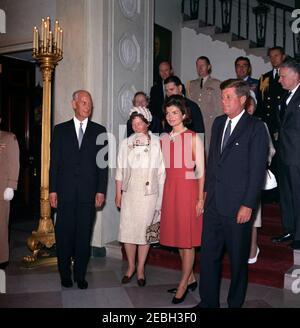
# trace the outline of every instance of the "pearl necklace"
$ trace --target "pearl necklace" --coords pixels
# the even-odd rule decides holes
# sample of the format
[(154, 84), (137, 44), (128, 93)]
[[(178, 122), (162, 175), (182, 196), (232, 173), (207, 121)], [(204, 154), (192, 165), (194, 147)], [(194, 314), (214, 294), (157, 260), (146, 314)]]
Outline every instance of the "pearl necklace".
[(142, 139), (140, 136), (136, 136), (133, 141), (133, 146), (134, 148), (138, 146), (149, 146), (150, 144), (150, 137), (148, 134), (147, 136), (143, 136)]
[(176, 137), (177, 136), (183, 133), (187, 130), (186, 126), (182, 131), (178, 132), (175, 132), (171, 131), (169, 135), (171, 141), (174, 142)]

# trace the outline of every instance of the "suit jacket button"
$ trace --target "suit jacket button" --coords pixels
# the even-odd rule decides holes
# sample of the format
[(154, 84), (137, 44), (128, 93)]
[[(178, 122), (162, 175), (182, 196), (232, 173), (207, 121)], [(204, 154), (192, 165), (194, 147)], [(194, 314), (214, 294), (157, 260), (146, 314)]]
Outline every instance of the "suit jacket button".
[(281, 99), (281, 97), (279, 96), (277, 96), (277, 99)]
[(269, 100), (272, 98), (268, 97), (266, 98)]
[(268, 105), (267, 108), (270, 108), (270, 105)]
[(146, 185), (147, 186), (150, 184), (147, 180)]

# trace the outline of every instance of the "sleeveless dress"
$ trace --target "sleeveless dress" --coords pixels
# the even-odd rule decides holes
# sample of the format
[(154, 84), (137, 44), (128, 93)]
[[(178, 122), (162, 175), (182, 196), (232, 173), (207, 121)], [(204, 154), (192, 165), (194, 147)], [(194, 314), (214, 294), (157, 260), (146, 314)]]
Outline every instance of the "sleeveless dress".
[(192, 135), (196, 133), (189, 130), (186, 131), (176, 136), (172, 142), (169, 135), (165, 135), (162, 139), (161, 143), (166, 169), (166, 177), (163, 196), (160, 227), (160, 244), (166, 246), (182, 248), (190, 248), (200, 246), (201, 242), (202, 228), (202, 214), (196, 217), (196, 207), (198, 195), (198, 181), (195, 177), (194, 170), (194, 161), (192, 157)]

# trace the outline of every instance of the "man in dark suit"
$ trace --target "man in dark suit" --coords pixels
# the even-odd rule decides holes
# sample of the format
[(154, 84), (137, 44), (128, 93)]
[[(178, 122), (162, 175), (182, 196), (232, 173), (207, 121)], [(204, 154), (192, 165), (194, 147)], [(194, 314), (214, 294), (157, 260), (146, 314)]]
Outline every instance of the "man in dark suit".
[(164, 80), (168, 78), (169, 76), (173, 75), (173, 71), (170, 63), (166, 61), (164, 61), (159, 64), (159, 74), (162, 80), (158, 82), (151, 87), (150, 94), (149, 110), (150, 109), (152, 115), (158, 118), (161, 123), (164, 117), (162, 107), (163, 109), (164, 98), (165, 100), (164, 85)]
[(105, 140), (106, 128), (89, 120), (93, 106), (91, 95), (86, 90), (79, 90), (73, 93), (72, 105), (75, 115), (73, 119), (54, 127), (51, 145), (50, 178), (50, 203), (53, 208), (57, 208), (57, 220), (55, 226), (58, 267), (63, 287), (72, 287), (73, 283), (71, 277), (71, 260), (74, 261), (73, 271), (74, 279), (80, 289), (85, 289), (89, 286), (85, 278), (90, 252), (90, 242), (95, 215), (95, 208), (99, 208), (104, 204), (108, 175), (108, 169), (104, 159), (96, 163), (97, 154), (105, 145), (97, 145), (96, 139), (99, 135), (103, 135)]
[(280, 242), (292, 240), (291, 247), (294, 249), (300, 249), (300, 150), (300, 65), (296, 60), (288, 59), (280, 67), (280, 77), (279, 81), (284, 89), (288, 91), (282, 102), (280, 110), (281, 125), (279, 137), (279, 174), (280, 202), (282, 214), (282, 220), (284, 231), (283, 235), (272, 238), (272, 242)]
[[(189, 108), (191, 115), (191, 123), (187, 125), (187, 128), (197, 133), (201, 133), (204, 134), (204, 126), (203, 117), (201, 111), (201, 110), (197, 104), (191, 100), (187, 98), (185, 98), (187, 107)], [(183, 93), (183, 85), (180, 79), (176, 76), (171, 76), (166, 79), (165, 78), (164, 84), (166, 96), (169, 97), (173, 95), (180, 95), (184, 96)], [(172, 130), (170, 126), (165, 121), (165, 126), (164, 131), (169, 132)]]
[(248, 258), (250, 249), (252, 225), (251, 216), (252, 212), (257, 206), (266, 171), (268, 144), (268, 138), (265, 126), (261, 121), (247, 113), (244, 108), (245, 103), (250, 91), (247, 83), (240, 80), (233, 79), (222, 82), (221, 87), (222, 92), (222, 105), (225, 115), (217, 117), (213, 123), (209, 154), (206, 173), (204, 190), (206, 194), (205, 201), (200, 266), (200, 290), (201, 302), (197, 307), (220, 307), (219, 298), (223, 249), (227, 249), (231, 265), (231, 283), (227, 300), (229, 307), (242, 307), (245, 298), (247, 283)]
[(257, 95), (257, 87), (259, 82), (258, 80), (251, 77), (252, 69), (251, 63), (248, 57), (239, 56), (235, 61), (235, 69), (237, 78), (243, 80), (248, 83), (248, 86), (249, 84), (251, 90), (253, 90)]
[[(153, 117), (158, 119), (160, 123), (160, 127), (159, 132), (163, 132), (162, 121), (163, 123), (164, 117), (163, 108), (163, 104), (165, 100), (165, 96), (164, 81), (169, 77), (173, 75), (173, 70), (171, 65), (168, 61), (164, 61), (159, 64), (159, 69), (160, 81), (155, 83), (151, 88), (150, 92), (150, 96), (149, 109), (150, 110)], [(183, 84), (182, 85), (182, 92), (184, 96), (185, 94), (185, 88)]]

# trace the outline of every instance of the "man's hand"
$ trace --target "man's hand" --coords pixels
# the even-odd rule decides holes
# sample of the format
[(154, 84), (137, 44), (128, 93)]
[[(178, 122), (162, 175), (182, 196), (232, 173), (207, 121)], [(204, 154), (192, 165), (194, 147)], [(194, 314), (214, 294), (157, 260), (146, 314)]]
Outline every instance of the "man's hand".
[(237, 223), (239, 224), (243, 224), (247, 222), (251, 219), (252, 211), (252, 209), (248, 207), (242, 205), (239, 210), (237, 216)]
[(6, 148), (6, 144), (0, 143), (0, 153)]
[(50, 204), (52, 208), (57, 208), (57, 193), (53, 192), (49, 194), (49, 198)]
[(14, 195), (14, 190), (11, 188), (6, 188), (4, 192), (3, 197), (5, 201), (11, 201), (13, 199)]
[(97, 208), (101, 208), (104, 203), (105, 199), (105, 195), (101, 193), (97, 193), (95, 199), (95, 207)]

